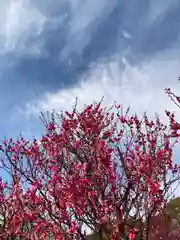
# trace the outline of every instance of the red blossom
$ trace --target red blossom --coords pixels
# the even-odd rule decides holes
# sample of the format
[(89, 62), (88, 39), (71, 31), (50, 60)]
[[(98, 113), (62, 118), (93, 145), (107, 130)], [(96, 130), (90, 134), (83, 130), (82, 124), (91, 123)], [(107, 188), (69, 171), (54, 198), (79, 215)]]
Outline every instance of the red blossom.
[[(53, 118), (45, 123), (45, 133), (40, 140), (27, 141), (22, 137), (17, 141), (10, 140), (4, 141), (0, 150), (5, 155), (1, 162), (1, 167), (9, 173), (11, 181), (5, 184), (0, 180), (0, 210), (5, 219), (4, 224), (0, 232), (0, 239), (6, 239), (13, 234), (29, 239), (46, 239), (50, 234), (52, 239), (63, 239), (62, 236), (68, 235), (70, 239), (84, 239), (85, 235), (81, 227), (83, 223), (93, 231), (101, 230), (102, 225), (111, 224), (110, 239), (120, 239), (120, 237), (128, 236), (130, 240), (134, 240), (139, 231), (145, 234), (143, 229), (147, 229), (149, 219), (163, 211), (166, 200), (166, 194), (174, 182), (178, 180), (179, 172), (179, 165), (173, 164), (172, 157), (173, 145), (170, 140), (172, 136), (176, 139), (179, 135), (180, 124), (175, 121), (175, 115), (167, 112), (170, 121), (168, 130), (166, 125), (162, 124), (158, 118), (153, 122), (146, 117), (139, 119), (136, 115), (128, 116), (128, 109), (125, 114), (119, 112), (120, 106), (116, 105), (109, 110), (102, 108), (101, 104), (93, 104), (88, 106), (80, 113), (74, 110), (72, 113), (66, 112), (61, 120)], [(131, 217), (137, 220), (137, 216), (143, 222), (139, 228), (129, 224)], [(29, 230), (23, 231), (23, 224), (29, 224)]]

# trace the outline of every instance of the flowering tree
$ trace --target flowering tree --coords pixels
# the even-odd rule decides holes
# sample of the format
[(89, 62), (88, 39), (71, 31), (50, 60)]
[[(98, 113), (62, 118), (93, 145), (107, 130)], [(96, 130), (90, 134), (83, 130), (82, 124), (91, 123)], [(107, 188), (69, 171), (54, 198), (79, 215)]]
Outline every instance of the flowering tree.
[[(10, 139), (3, 141), (1, 147), (1, 166), (9, 175), (10, 181), (6, 182), (0, 181), (0, 211), (2, 219), (0, 230), (0, 239), (7, 239), (47, 239), (91, 239), (84, 229), (90, 229), (100, 239), (150, 239), (150, 230), (153, 218), (162, 214), (167, 201), (173, 193), (172, 185), (179, 181), (179, 166), (172, 163), (172, 150), (177, 141), (170, 141), (174, 127), (173, 122), (174, 116), (167, 112), (171, 122), (170, 127), (163, 125), (157, 116), (156, 121), (150, 121), (145, 114), (141, 120), (136, 115), (130, 116), (129, 109), (124, 113), (121, 106), (115, 105), (110, 109), (105, 108), (100, 103), (87, 106), (81, 113), (75, 107), (72, 113), (66, 112), (59, 119), (53, 113), (51, 119), (43, 118), (45, 133), (42, 138), (31, 142), (21, 137), (16, 141)], [(162, 234), (158, 230), (156, 234)]]

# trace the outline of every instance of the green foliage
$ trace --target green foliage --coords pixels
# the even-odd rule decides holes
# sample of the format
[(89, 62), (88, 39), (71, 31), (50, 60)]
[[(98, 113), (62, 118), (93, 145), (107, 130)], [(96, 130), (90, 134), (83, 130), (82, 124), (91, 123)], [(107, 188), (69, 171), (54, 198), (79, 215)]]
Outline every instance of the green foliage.
[(177, 220), (175, 221), (179, 224), (177, 225), (180, 225), (180, 197), (176, 197), (178, 198), (174, 198), (169, 201), (166, 208), (166, 212), (172, 219)]

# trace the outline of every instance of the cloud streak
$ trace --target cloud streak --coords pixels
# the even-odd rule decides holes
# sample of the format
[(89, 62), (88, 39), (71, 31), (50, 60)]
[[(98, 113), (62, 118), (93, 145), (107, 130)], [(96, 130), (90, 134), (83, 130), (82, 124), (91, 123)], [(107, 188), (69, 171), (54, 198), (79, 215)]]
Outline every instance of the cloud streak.
[[(146, 110), (152, 114), (172, 105), (163, 91), (164, 87), (171, 86), (177, 87), (175, 82), (179, 74), (179, 32), (180, 17), (178, 13), (180, 6), (179, 1), (161, 0), (134, 1), (130, 4), (126, 1), (119, 0), (105, 1), (100, 0), (95, 3), (89, 0), (81, 1), (73, 1), (67, 0), (59, 1), (41, 0), (37, 1), (33, 0), (7, 0), (0, 3), (0, 8), (2, 12), (0, 19), (0, 80), (1, 84), (0, 93), (0, 108), (3, 114), (0, 120), (3, 134), (11, 132), (21, 131), (29, 125), (33, 125), (40, 110), (62, 109), (69, 108), (74, 104), (75, 98), (79, 96), (79, 107), (94, 100), (99, 101), (104, 95), (104, 104), (110, 104), (115, 100), (126, 105), (131, 105), (133, 110), (141, 113)], [(24, 116), (30, 116), (31, 124)]]
[[(43, 28), (43, 26), (46, 21), (46, 17), (40, 13), (37, 9), (33, 8), (29, 8), (27, 3), (29, 2), (20, 0), (12, 1), (6, 1), (2, 0), (0, 5), (1, 9), (1, 15), (0, 28), (1, 32), (0, 36), (1, 40), (1, 45), (0, 50), (1, 54), (4, 53), (14, 51), (27, 51), (27, 50), (24, 45), (25, 41), (30, 37), (36, 36), (40, 34)], [(29, 49), (29, 51), (33, 51), (33, 49)]]
[[(175, 58), (177, 53), (176, 50), (168, 60), (164, 60), (164, 54), (155, 56), (152, 60), (135, 66), (130, 65), (125, 59), (121, 59), (121, 62), (116, 60), (106, 63), (100, 62), (92, 65), (87, 73), (81, 77), (78, 84), (70, 88), (57, 90), (55, 93), (46, 93), (39, 99), (26, 104), (26, 114), (29, 115), (33, 114), (38, 115), (40, 111), (44, 111), (56, 109), (58, 111), (69, 109), (69, 110), (73, 107), (76, 97), (78, 97), (78, 103), (81, 110), (84, 104), (89, 104), (95, 101), (100, 101), (101, 97), (104, 97), (104, 105), (111, 105), (115, 101), (126, 106), (132, 105), (132, 110), (142, 115), (147, 110), (151, 117), (154, 117), (154, 113), (156, 112), (163, 116), (165, 109), (176, 109), (176, 106), (172, 103), (164, 92), (164, 88), (170, 85), (175, 88), (178, 88), (177, 77), (179, 73), (179, 67), (180, 61), (176, 61)], [(122, 68), (123, 63), (124, 63), (124, 67)]]

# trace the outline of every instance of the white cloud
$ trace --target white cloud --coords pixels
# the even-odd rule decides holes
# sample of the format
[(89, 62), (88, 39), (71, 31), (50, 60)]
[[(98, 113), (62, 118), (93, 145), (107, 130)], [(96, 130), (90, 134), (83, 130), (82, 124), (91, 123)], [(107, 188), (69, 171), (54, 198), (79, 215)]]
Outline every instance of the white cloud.
[(122, 36), (127, 39), (131, 39), (132, 37), (132, 35), (127, 32), (128, 31), (122, 30)]
[[(99, 0), (95, 2), (90, 0), (80, 1), (82, 0), (64, 0), (59, 2), (57, 1), (52, 2), (48, 0), (40, 1), (40, 2), (32, 0), (0, 0), (0, 53), (10, 51), (18, 51), (20, 50), (26, 52), (28, 51), (36, 55), (40, 54), (44, 42), (44, 38), (41, 42), (37, 42), (35, 46), (28, 50), (29, 46), (28, 47), (23, 44), (30, 36), (37, 36), (42, 30), (46, 21), (53, 21), (56, 26), (62, 22), (62, 25), (68, 15), (72, 16), (69, 23), (69, 29), (66, 37), (67, 44), (61, 53), (61, 60), (65, 60), (74, 50), (80, 55), (84, 48), (91, 40), (92, 32), (98, 27), (99, 23), (108, 17), (108, 16), (116, 6), (118, 2), (117, 0), (110, 1), (106, 0)], [(160, 1), (150, 0), (149, 14), (145, 18), (143, 17), (142, 21), (147, 23), (147, 26), (151, 25), (157, 18), (160, 14), (176, 4), (177, 0), (171, 1), (170, 0)], [(121, 34), (128, 39), (133, 36), (124, 29)], [(124, 21), (126, 21), (130, 18), (131, 12), (125, 11)], [(60, 15), (52, 17), (51, 12), (59, 12)]]
[(77, 0), (75, 1), (70, 1), (70, 5), (72, 16), (72, 18), (70, 22), (70, 27), (69, 32), (67, 35), (67, 45), (63, 50), (60, 57), (62, 61), (66, 60), (66, 59), (70, 54), (70, 53), (74, 51), (80, 54), (88, 43), (91, 41), (91, 35), (94, 30), (98, 27), (99, 23), (109, 15), (115, 7), (118, 1), (116, 0), (109, 1), (107, 0), (99, 0), (95, 2), (91, 0), (85, 0), (82, 2), (81, 0)]
[[(158, 55), (152, 60), (137, 66), (132, 66), (128, 64), (127, 60), (123, 59), (123, 63), (126, 64), (125, 68), (120, 67), (121, 64), (117, 61), (105, 63), (100, 62), (92, 65), (88, 73), (83, 76), (82, 77), (77, 85), (67, 89), (62, 89), (54, 93), (47, 93), (42, 97), (26, 104), (26, 114), (39, 114), (40, 110), (50, 110), (55, 109), (58, 111), (71, 109), (75, 102), (76, 97), (78, 97), (78, 104), (81, 109), (85, 104), (89, 104), (95, 101), (99, 101), (104, 95), (104, 105), (110, 105), (115, 101), (126, 106), (131, 105), (132, 110), (140, 114), (147, 110), (148, 114), (153, 117), (155, 112), (159, 113), (164, 119), (164, 109), (172, 109), (177, 110), (176, 107), (164, 92), (164, 87), (171, 87), (176, 88), (180, 87), (177, 82), (177, 78), (179, 74), (179, 66), (180, 62), (175, 60), (175, 55), (180, 53), (167, 52), (162, 55)], [(180, 113), (176, 113), (180, 116)]]
[[(15, 50), (16, 46), (16, 45), (20, 40), (21, 49), (22, 51), (22, 49), (27, 51), (26, 46), (23, 45), (24, 41), (30, 36), (34, 36), (39, 34), (42, 31), (43, 25), (46, 21), (46, 17), (35, 8), (31, 6), (30, 8), (29, 2), (28, 0), (22, 1), (24, 0), (1, 0), (0, 5), (0, 32), (1, 44), (0, 53), (2, 53)], [(35, 51), (37, 51), (36, 48)]]
[(108, 15), (113, 9), (117, 3), (117, 0), (113, 0), (110, 4), (108, 0), (100, 0), (95, 2), (95, 3), (90, 0), (88, 0), (82, 1), (78, 0), (76, 1), (72, 1), (71, 5), (71, 9), (73, 16), (72, 15), (72, 20), (70, 26), (70, 31), (72, 34), (80, 32), (86, 29), (94, 20), (98, 20), (98, 18), (101, 18), (102, 19), (103, 17)]
[[(40, 55), (44, 43), (44, 39), (36, 42), (34, 46), (31, 47), (24, 44), (29, 37), (36, 36), (41, 33), (46, 22), (52, 22), (53, 27), (58, 26), (61, 28), (68, 14), (72, 16), (69, 25), (70, 27), (67, 36), (67, 45), (60, 55), (63, 61), (75, 49), (79, 54), (90, 40), (92, 31), (97, 27), (99, 21), (100, 21), (109, 15), (117, 3), (117, 0), (110, 1), (111, 3), (107, 0), (100, 0), (95, 3), (89, 0), (83, 1), (73, 1), (65, 0), (60, 3), (56, 1), (53, 3), (49, 1), (38, 3), (32, 0), (0, 0), (0, 54), (12, 51), (20, 51), (24, 53), (30, 53), (36, 55)], [(59, 11), (59, 16), (51, 16), (50, 12), (54, 11)], [(69, 3), (68, 7), (63, 7)]]
[(150, 2), (149, 9), (149, 13), (147, 17), (147, 18), (149, 22), (149, 24), (151, 24), (160, 16), (164, 13), (170, 8), (174, 7), (178, 2), (177, 0), (161, 0), (159, 1), (155, 0), (151, 0)]

